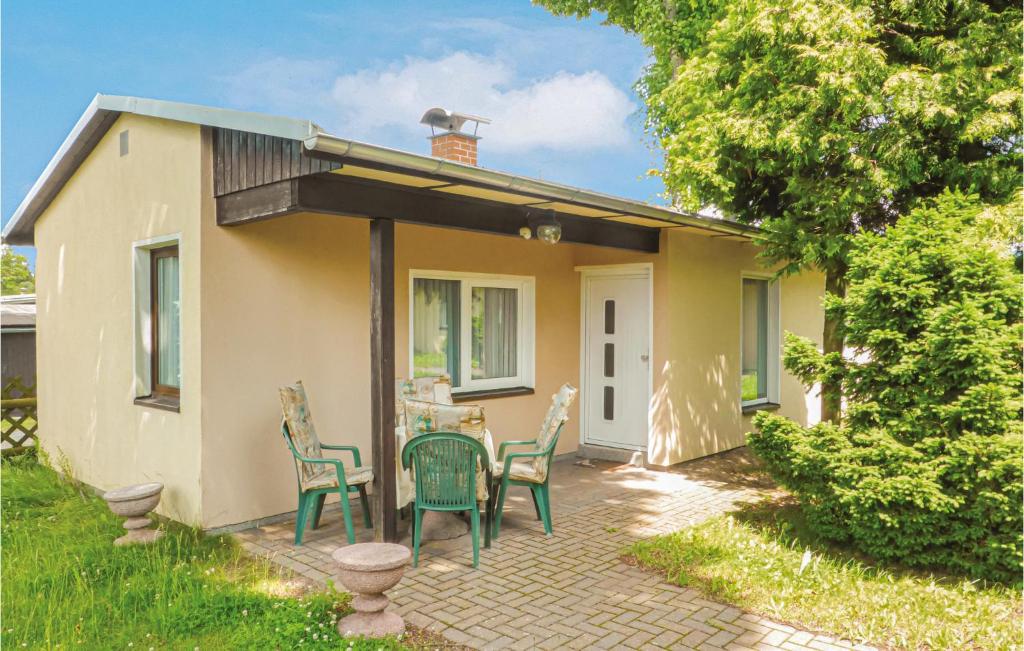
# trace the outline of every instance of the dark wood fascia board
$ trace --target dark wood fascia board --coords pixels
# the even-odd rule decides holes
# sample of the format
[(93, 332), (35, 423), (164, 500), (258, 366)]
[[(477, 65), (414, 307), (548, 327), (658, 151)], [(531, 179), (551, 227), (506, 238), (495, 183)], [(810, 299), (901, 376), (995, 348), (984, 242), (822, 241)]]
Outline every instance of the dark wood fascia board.
[(301, 211), (297, 202), (298, 190), (298, 179), (288, 179), (216, 197), (217, 224), (223, 226), (236, 225), (269, 219)]
[[(369, 218), (386, 218), (401, 222), (519, 237), (519, 228), (526, 225), (529, 208), (479, 199), (466, 198), (368, 181), (350, 179), (326, 172), (273, 183), (217, 197), (218, 223), (227, 227), (299, 212), (310, 212)], [(660, 229), (606, 221), (561, 213), (555, 213), (562, 226), (562, 241), (654, 253), (659, 251)]]

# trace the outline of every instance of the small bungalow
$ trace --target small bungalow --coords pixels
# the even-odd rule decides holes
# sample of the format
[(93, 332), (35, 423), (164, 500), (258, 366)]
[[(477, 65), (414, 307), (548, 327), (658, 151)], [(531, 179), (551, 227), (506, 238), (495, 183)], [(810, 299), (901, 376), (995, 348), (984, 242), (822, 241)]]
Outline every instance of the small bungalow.
[(0, 297), (0, 370), (0, 386), (7, 387), (10, 382), (20, 382), (24, 387), (29, 388), (35, 385), (36, 368), (35, 337), (36, 304), (34, 294), (21, 294)]
[(396, 538), (394, 378), (449, 375), (454, 400), (482, 405), (495, 443), (535, 435), (555, 391), (566, 381), (581, 389), (556, 454), (639, 459), (652, 466), (668, 466), (743, 445), (753, 410), (772, 409), (804, 423), (818, 420), (817, 400), (779, 365), (784, 330), (821, 341), (824, 282), (817, 272), (778, 278), (760, 264), (751, 226), (478, 167), (478, 135), (462, 128), (478, 118), (431, 110), (432, 155), (405, 152), (331, 135), (309, 121), (141, 98), (97, 95), (9, 221), (4, 241), (37, 248), (39, 419), (45, 431), (41, 444), (53, 458), (65, 457), (81, 480), (104, 489), (145, 480), (165, 483), (162, 515), (209, 529), (242, 525), (296, 509), (292, 459), (280, 436), (279, 387), (301, 378), (309, 393), (322, 439), (373, 450), (375, 508), (384, 540)]

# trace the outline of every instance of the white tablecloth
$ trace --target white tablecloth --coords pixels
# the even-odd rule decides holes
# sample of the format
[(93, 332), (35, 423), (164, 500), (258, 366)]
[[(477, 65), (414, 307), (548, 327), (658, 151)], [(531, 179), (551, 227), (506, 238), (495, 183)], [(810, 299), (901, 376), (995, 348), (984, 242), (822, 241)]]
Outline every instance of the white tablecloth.
[[(395, 427), (396, 445), (396, 460), (397, 504), (400, 509), (414, 500), (414, 485), (411, 472), (403, 468), (401, 458), (403, 450), (408, 438), (405, 426)], [(496, 465), (493, 439), (491, 433), (485, 429), (483, 442), (488, 454), (493, 469)]]

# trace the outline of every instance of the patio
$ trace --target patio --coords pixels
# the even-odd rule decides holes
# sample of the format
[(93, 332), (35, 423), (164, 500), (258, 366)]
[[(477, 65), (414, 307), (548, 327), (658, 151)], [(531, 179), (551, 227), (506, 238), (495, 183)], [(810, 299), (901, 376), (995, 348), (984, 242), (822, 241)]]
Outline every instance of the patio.
[[(771, 487), (744, 472), (748, 462), (745, 451), (739, 450), (680, 465), (668, 473), (599, 462), (588, 468), (566, 458), (553, 463), (551, 484), (554, 536), (546, 539), (526, 489), (513, 489), (507, 501), (500, 536), (489, 549), (482, 549), (479, 570), (472, 569), (469, 537), (423, 543), (419, 568), (410, 568), (400, 585), (390, 592), (394, 609), (413, 625), (439, 632), (453, 643), (476, 648), (584, 648), (815, 649), (819, 651), (855, 647), (850, 643), (803, 631), (703, 598), (698, 592), (668, 584), (659, 576), (622, 563), (619, 552), (631, 542), (684, 527), (758, 497)], [(245, 549), (322, 584), (334, 573), (330, 554), (345, 542), (339, 508), (327, 508), (320, 530), (307, 531), (303, 547), (293, 547), (294, 519), (235, 534)], [(357, 525), (358, 542), (371, 541), (374, 533)], [(408, 543), (408, 520), (401, 522), (404, 545)]]

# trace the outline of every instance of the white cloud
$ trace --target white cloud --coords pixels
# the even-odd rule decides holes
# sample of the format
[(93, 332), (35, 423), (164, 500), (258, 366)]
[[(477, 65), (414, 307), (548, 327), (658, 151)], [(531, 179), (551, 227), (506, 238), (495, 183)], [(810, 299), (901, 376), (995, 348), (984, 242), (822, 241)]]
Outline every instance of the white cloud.
[(273, 57), (251, 64), (234, 76), (221, 80), (226, 82), (233, 104), (284, 113), (299, 118), (310, 118), (307, 114), (310, 107), (324, 106), (330, 102), (330, 86), (334, 78), (333, 65), (330, 61), (310, 59), (295, 59), (284, 57)]
[(521, 84), (516, 84), (516, 70), (504, 62), (464, 52), (457, 52), (436, 60), (409, 58), (402, 63), (380, 71), (365, 70), (336, 78), (331, 96), (338, 109), (340, 128), (361, 137), (371, 137), (379, 129), (425, 130), (418, 122), (425, 109), (436, 106), (491, 118), (494, 123), (481, 127), (487, 149), (498, 152), (518, 152), (539, 148), (578, 150), (621, 145), (630, 137), (626, 121), (635, 108), (627, 96), (602, 74), (594, 71), (578, 74), (560, 72), (548, 78)]
[(576, 151), (622, 146), (632, 139), (627, 121), (636, 108), (627, 95), (600, 72), (592, 71), (577, 74), (562, 71), (540, 79), (520, 80), (518, 70), (504, 60), (460, 51), (436, 59), (410, 58), (383, 68), (361, 70), (347, 75), (322, 74), (327, 67), (322, 62), (296, 61), (292, 68), (286, 59), (275, 59), (251, 66), (233, 80), (231, 86), (239, 91), (244, 103), (254, 103), (251, 93), (268, 93), (263, 102), (283, 111), (304, 107), (295, 117), (310, 117), (340, 136), (378, 142), (395, 139), (382, 135), (394, 130), (406, 135), (427, 135), (427, 128), (418, 122), (424, 111), (435, 106), (490, 118), (494, 123), (480, 127), (487, 152), (516, 153), (537, 149)]

